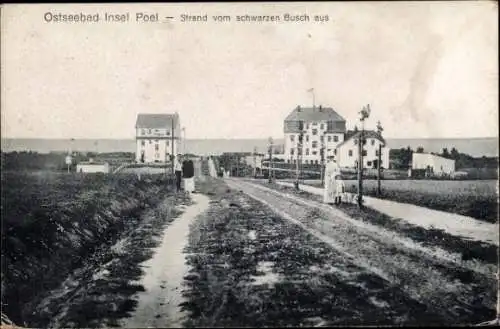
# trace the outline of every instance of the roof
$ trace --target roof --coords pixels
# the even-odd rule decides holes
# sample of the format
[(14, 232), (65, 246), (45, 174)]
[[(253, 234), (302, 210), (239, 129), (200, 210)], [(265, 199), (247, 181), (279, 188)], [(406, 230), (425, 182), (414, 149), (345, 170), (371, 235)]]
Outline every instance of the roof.
[(436, 154), (430, 153), (421, 153), (413, 152), (412, 154), (412, 158), (416, 156), (416, 157), (423, 156), (431, 156), (437, 158), (439, 158), (443, 160), (447, 160), (451, 162), (451, 161), (455, 162), (455, 160), (453, 159), (446, 158), (442, 156)]
[[(385, 139), (377, 132), (373, 130), (364, 130), (364, 137), (365, 139), (370, 138), (378, 139), (380, 141), (385, 145), (386, 143)], [(361, 131), (357, 131), (357, 132), (349, 130), (346, 133), (344, 141), (338, 144), (337, 148), (348, 142), (349, 140), (359, 138)]]
[(148, 128), (152, 129), (163, 128), (168, 128), (172, 126), (172, 120), (174, 120), (174, 125), (178, 124), (179, 117), (177, 113), (173, 114), (138, 114), (136, 123), (135, 128)]
[(345, 119), (336, 112), (333, 108), (329, 107), (322, 107), (321, 105), (318, 107), (305, 107), (297, 106), (285, 119), (285, 121), (300, 121), (298, 120), (307, 121), (321, 121), (325, 120), (332, 121), (345, 121)]
[(108, 165), (108, 163), (106, 162), (94, 162), (96, 161), (91, 162), (87, 161), (82, 161), (84, 162), (79, 162), (78, 165)]

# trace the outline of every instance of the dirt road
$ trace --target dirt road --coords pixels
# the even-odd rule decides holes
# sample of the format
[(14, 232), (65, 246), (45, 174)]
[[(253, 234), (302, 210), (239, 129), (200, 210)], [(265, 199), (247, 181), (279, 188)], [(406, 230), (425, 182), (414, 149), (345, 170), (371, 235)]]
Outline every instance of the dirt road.
[(255, 200), (267, 206), (276, 213), (298, 225), (340, 253), (354, 265), (360, 267), (384, 280), (388, 284), (399, 288), (413, 300), (423, 304), (448, 323), (476, 323), (495, 316), (496, 288), (495, 276), (496, 266), (475, 261), (464, 261), (450, 253), (435, 247), (427, 247), (397, 233), (350, 218), (332, 207), (316, 202), (289, 195), (254, 184), (228, 178), (227, 183), (231, 188), (241, 191)]
[(186, 244), (190, 225), (200, 213), (204, 212), (208, 208), (209, 198), (201, 194), (192, 194), (194, 204), (186, 207), (181, 217), (177, 219), (169, 226), (165, 228), (162, 243), (154, 252), (154, 257), (142, 265), (146, 273), (138, 284), (142, 284), (145, 290), (138, 295), (138, 304), (131, 316), (122, 322), (122, 326), (130, 328), (147, 327), (178, 327), (182, 324), (183, 316), (179, 306), (184, 301), (181, 294), (182, 290), (183, 277), (187, 274), (187, 268), (185, 264), (185, 256), (183, 251)]
[[(369, 207), (396, 218), (400, 218), (414, 225), (418, 225), (428, 229), (434, 227), (445, 231), (453, 235), (467, 238), (472, 240), (481, 241), (497, 245), (499, 245), (499, 235), (498, 224), (489, 223), (472, 218), (456, 214), (431, 209), (419, 206), (366, 196), (364, 196), (364, 204)], [(302, 185), (301, 189), (316, 195), (323, 196), (323, 190), (320, 188), (306, 185)], [(293, 183), (283, 182), (278, 182), (280, 185), (292, 187)]]

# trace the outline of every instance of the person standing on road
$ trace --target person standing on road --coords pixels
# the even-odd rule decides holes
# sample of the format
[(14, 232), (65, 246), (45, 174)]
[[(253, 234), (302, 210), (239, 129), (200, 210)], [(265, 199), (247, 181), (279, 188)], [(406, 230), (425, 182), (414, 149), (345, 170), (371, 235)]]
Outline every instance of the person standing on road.
[(324, 189), (323, 202), (327, 204), (331, 204), (335, 203), (336, 189), (337, 191), (336, 177), (340, 175), (340, 167), (336, 162), (333, 156), (329, 156), (327, 159), (327, 163), (325, 167), (325, 176)]
[(174, 167), (176, 179), (176, 187), (178, 193), (181, 189), (182, 173), (182, 168), (180, 160), (181, 160), (181, 156), (179, 153), (174, 159)]
[(184, 181), (184, 190), (190, 194), (190, 193), (194, 192), (195, 188), (194, 183), (194, 164), (192, 160), (186, 159), (188, 160), (183, 161), (182, 170), (182, 174)]

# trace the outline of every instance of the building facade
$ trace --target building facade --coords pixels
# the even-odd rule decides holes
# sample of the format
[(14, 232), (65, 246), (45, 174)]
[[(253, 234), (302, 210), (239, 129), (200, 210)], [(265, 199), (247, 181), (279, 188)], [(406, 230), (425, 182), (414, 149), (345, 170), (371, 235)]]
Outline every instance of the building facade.
[(141, 163), (154, 163), (152, 162), (162, 163), (170, 161), (170, 156), (178, 154), (181, 150), (181, 138), (182, 140), (180, 121), (178, 113), (171, 114), (139, 114), (135, 125), (136, 133), (136, 162)]
[[(303, 135), (301, 155), (301, 161), (305, 164), (321, 164), (321, 150), (323, 149), (324, 158), (325, 162), (328, 156), (334, 156), (341, 167), (357, 167), (357, 163), (359, 158), (357, 142), (360, 136), (360, 132), (346, 130), (346, 120), (331, 108), (319, 106), (317, 107), (303, 107), (297, 106), (287, 117), (284, 121), (284, 153), (278, 157), (289, 163), (296, 163), (297, 159), (300, 130), (299, 125), (302, 124), (303, 131)], [(365, 168), (377, 168), (378, 164), (378, 159), (379, 147), (381, 144), (381, 166), (385, 168), (389, 168), (389, 150), (386, 146), (385, 141), (379, 133), (370, 130), (366, 130), (364, 135), (366, 140), (363, 150), (364, 154), (363, 162)]]
[(418, 170), (419, 169), (429, 169), (431, 173), (439, 175), (440, 174), (450, 174), (455, 172), (455, 160), (449, 159), (439, 156), (428, 153), (415, 153), (415, 151), (412, 155), (412, 169)]
[(297, 160), (299, 137), (300, 132), (299, 127), (299, 122), (302, 122), (303, 127), (302, 156), (302, 163), (321, 163), (321, 149), (324, 148), (324, 159), (330, 155), (335, 155), (335, 150), (339, 144), (343, 142), (346, 130), (346, 120), (331, 108), (321, 106), (316, 107), (297, 107), (290, 113), (284, 121), (284, 146), (283, 159), (289, 163), (295, 163)]
[[(363, 168), (378, 168), (379, 150), (381, 153), (381, 168), (389, 168), (389, 153), (390, 149), (386, 147), (385, 141), (379, 133), (371, 130), (364, 130), (364, 136), (365, 142), (363, 146)], [(359, 160), (359, 140), (361, 136), (361, 132), (348, 131), (345, 136), (345, 140), (337, 146), (336, 155), (336, 159), (340, 166), (344, 168), (356, 168)]]
[(108, 173), (110, 172), (110, 168), (108, 163), (104, 162), (96, 162), (91, 161), (87, 162), (81, 162), (77, 164), (76, 168), (76, 172), (81, 173)]

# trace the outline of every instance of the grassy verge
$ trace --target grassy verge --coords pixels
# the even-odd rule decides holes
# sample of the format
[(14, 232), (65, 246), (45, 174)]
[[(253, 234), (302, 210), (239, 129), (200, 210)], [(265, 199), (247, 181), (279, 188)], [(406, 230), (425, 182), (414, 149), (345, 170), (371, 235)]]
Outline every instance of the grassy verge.
[(34, 326), (45, 326), (52, 315), (35, 312), (37, 305), (49, 295), (76, 269), (83, 267), (87, 264), (95, 264), (111, 259), (101, 252), (115, 243), (122, 233), (137, 226), (144, 211), (158, 205), (169, 192), (170, 186), (160, 178), (149, 177), (139, 181), (133, 176), (82, 175), (55, 174), (40, 172), (35, 174), (25, 173), (11, 173), (2, 176), (2, 294), (3, 311), (16, 323)]

